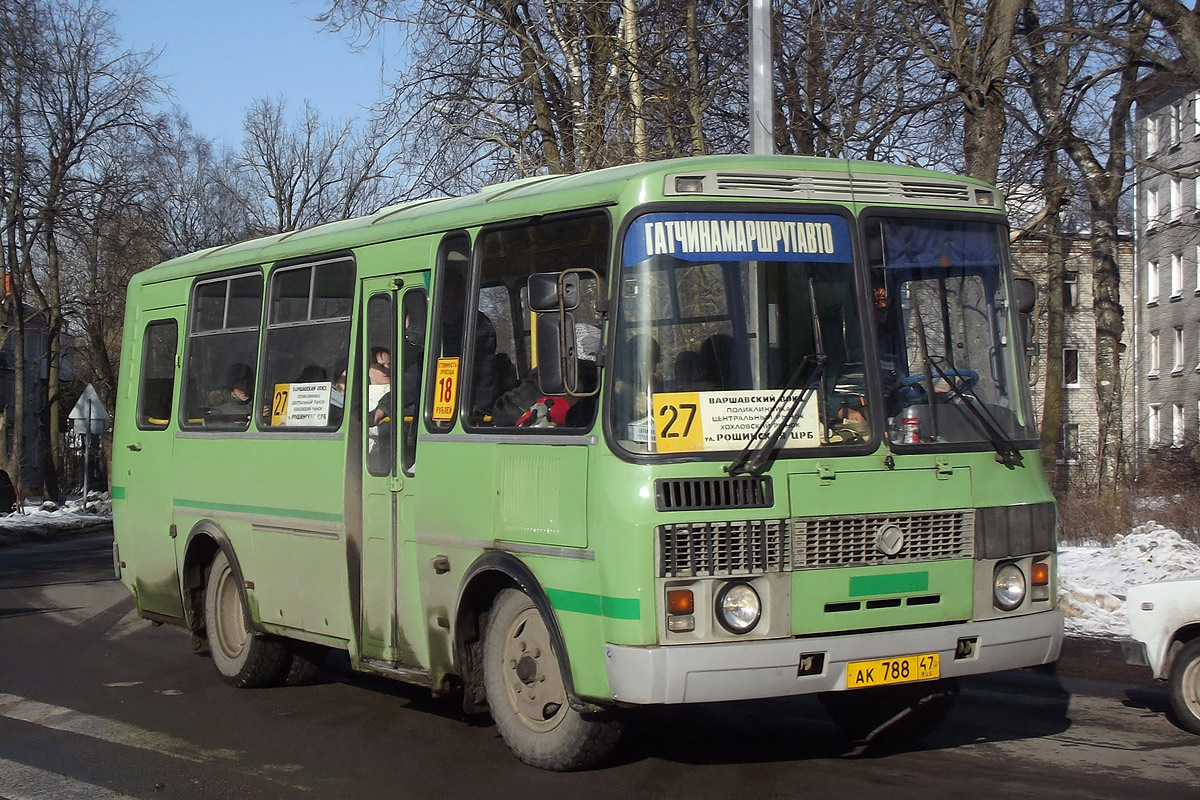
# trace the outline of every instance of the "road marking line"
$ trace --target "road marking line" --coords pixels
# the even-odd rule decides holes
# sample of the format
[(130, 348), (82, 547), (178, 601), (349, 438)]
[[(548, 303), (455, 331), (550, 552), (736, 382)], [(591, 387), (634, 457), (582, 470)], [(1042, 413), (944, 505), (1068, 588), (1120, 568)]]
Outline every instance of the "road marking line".
[(240, 770), (270, 781), (305, 790), (312, 788), (282, 780), (263, 773), (268, 771), (279, 773), (297, 772), (301, 770), (300, 765), (276, 765), (256, 763), (252, 770), (245, 769), (242, 751), (222, 748), (218, 749), (200, 747), (188, 741), (162, 732), (152, 731), (114, 720), (9, 694), (0, 693), (0, 716), (56, 730), (85, 736), (114, 744), (136, 748), (195, 763), (220, 762), (234, 765)]
[(0, 793), (9, 800), (58, 800), (68, 797), (78, 800), (135, 800), (130, 796), (117, 793), (96, 785), (76, 780), (59, 774), (0, 758)]

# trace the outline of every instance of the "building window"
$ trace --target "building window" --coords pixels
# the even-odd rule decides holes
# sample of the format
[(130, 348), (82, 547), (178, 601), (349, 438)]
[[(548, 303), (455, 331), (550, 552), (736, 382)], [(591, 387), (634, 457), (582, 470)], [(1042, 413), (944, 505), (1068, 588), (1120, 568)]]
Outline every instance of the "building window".
[(1159, 224), (1160, 209), (1159, 208), (1159, 198), (1156, 190), (1152, 188), (1148, 188), (1146, 192), (1146, 214), (1147, 226), (1152, 228)]
[(1159, 333), (1155, 331), (1150, 333), (1149, 354), (1150, 366), (1149, 373), (1149, 377), (1157, 377), (1160, 369), (1160, 352)]
[(1171, 298), (1176, 299), (1180, 298), (1183, 292), (1182, 279), (1183, 267), (1182, 254), (1178, 252), (1171, 255)]
[(1147, 155), (1152, 156), (1158, 152), (1159, 146), (1159, 130), (1158, 117), (1151, 116), (1146, 119), (1146, 145)]
[(1152, 304), (1157, 303), (1159, 296), (1159, 265), (1157, 260), (1152, 260), (1148, 262), (1146, 275), (1147, 285), (1147, 303)]
[(1171, 106), (1169, 114), (1169, 124), (1170, 126), (1168, 146), (1175, 146), (1182, 142), (1183, 101), (1181, 101)]
[(1184, 446), (1185, 434), (1184, 406), (1178, 403), (1173, 405), (1172, 414), (1172, 447), (1177, 448)]
[(1061, 426), (1060, 449), (1060, 463), (1074, 464), (1078, 464), (1079, 458), (1079, 428), (1078, 424), (1064, 424)]
[(1147, 422), (1147, 443), (1149, 448), (1154, 448), (1158, 446), (1160, 437), (1160, 407), (1156, 404), (1151, 404), (1149, 408)]
[(1172, 178), (1170, 182), (1170, 205), (1169, 212), (1171, 221), (1179, 221), (1182, 215), (1183, 198), (1182, 181), (1180, 178)]
[(1184, 347), (1183, 330), (1181, 326), (1174, 327), (1174, 356), (1172, 373), (1177, 374), (1182, 372), (1184, 363)]
[[(1065, 273), (1063, 285), (1063, 306), (1064, 310), (1073, 310), (1078, 308), (1079, 300), (1079, 272), (1070, 271)], [(1200, 251), (1200, 245), (1197, 250)]]
[(1079, 377), (1079, 350), (1072, 348), (1064, 348), (1062, 352), (1063, 378), (1063, 388), (1077, 388), (1080, 386)]

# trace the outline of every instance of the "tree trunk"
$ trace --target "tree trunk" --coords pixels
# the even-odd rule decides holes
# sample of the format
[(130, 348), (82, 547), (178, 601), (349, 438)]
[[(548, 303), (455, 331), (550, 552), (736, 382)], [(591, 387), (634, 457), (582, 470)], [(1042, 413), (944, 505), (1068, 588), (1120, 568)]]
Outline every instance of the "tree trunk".
[(1116, 202), (1100, 205), (1092, 204), (1092, 232), (1093, 308), (1096, 330), (1095, 340), (1096, 358), (1096, 408), (1098, 420), (1098, 491), (1113, 490), (1120, 477), (1118, 467), (1123, 445), (1123, 430), (1121, 414), (1122, 380), (1120, 357), (1121, 342), (1124, 332), (1123, 309), (1120, 303), (1120, 276), (1117, 258), (1118, 232)]

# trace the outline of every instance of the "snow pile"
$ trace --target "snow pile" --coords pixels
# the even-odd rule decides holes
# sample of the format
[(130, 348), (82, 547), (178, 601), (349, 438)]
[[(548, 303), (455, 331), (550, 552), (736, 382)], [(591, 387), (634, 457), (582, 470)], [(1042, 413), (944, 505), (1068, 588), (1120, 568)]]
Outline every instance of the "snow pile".
[(111, 524), (112, 502), (109, 493), (89, 492), (86, 501), (81, 498), (74, 498), (61, 506), (51, 501), (27, 501), (22, 509), (0, 517), (0, 544), (56, 538), (63, 535), (90, 533)]
[(1064, 614), (1066, 635), (1117, 638), (1129, 637), (1129, 630), (1124, 598), (1128, 588), (1135, 585), (1173, 579), (1200, 577), (1200, 545), (1183, 538), (1179, 533), (1151, 521), (1115, 538), (1112, 547), (1081, 546), (1064, 547), (1059, 550), (1058, 605)]

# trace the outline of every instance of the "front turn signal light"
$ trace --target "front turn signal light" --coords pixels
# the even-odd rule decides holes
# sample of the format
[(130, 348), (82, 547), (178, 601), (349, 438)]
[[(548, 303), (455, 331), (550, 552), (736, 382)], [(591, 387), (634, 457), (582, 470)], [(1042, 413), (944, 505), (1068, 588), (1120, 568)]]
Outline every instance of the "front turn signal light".
[(674, 616), (683, 615), (689, 615), (694, 613), (694, 596), (692, 590), (688, 589), (672, 589), (667, 591), (667, 609), (669, 614)]
[(1049, 584), (1050, 576), (1049, 564), (1046, 562), (1036, 562), (1031, 565), (1031, 582), (1033, 586), (1044, 586)]

